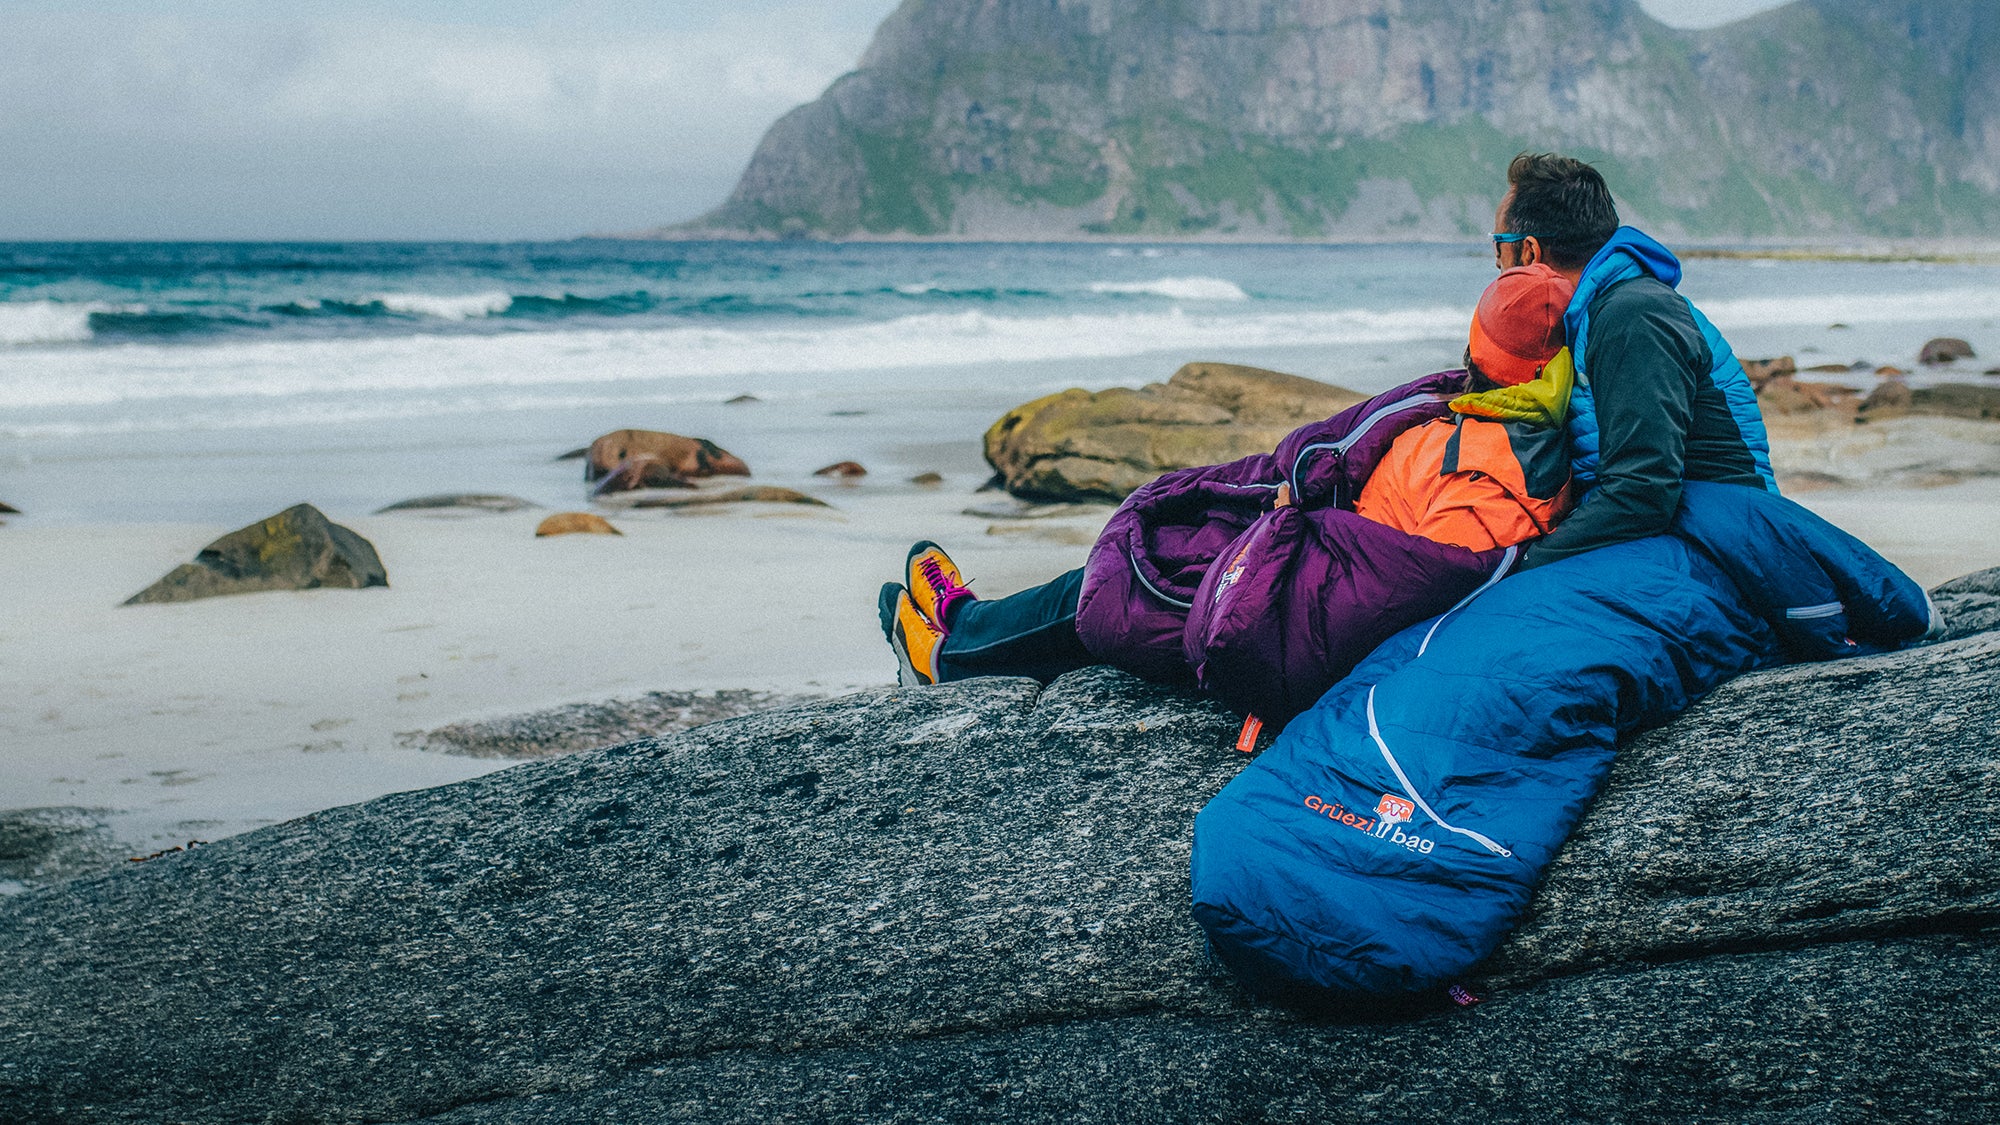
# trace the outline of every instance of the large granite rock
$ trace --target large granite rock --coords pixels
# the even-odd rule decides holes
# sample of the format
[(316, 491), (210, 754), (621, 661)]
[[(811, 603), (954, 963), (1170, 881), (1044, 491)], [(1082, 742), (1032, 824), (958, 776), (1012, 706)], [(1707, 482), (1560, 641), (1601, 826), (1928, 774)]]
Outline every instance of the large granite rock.
[(990, 427), (984, 438), (985, 456), (1012, 494), (1036, 500), (1117, 500), (1168, 470), (1224, 462), (1269, 450), (1296, 426), (1327, 417), (1369, 396), (1294, 375), (1230, 364), (1190, 362), (1163, 384), (1091, 392), (1073, 388), (1014, 408)]
[(106, 810), (61, 806), (0, 810), (0, 884), (15, 883), (30, 885), (104, 868), (130, 858), (130, 852), (119, 845), (104, 822)]
[(0, 902), (0, 1118), (12, 1122), (804, 1120), (1295, 1120), (1855, 1122), (2000, 1116), (2000, 1014), (1977, 985), (2000, 965), (2000, 801), (1996, 801), (2000, 634), (1986, 632), (2000, 603), (2000, 570), (1939, 589), (1957, 637), (1913, 652), (1748, 675), (1629, 747), (1519, 930), (1471, 985), (1487, 999), (1475, 1008), (1308, 1016), (1259, 1005), (1207, 962), (1187, 912), (1190, 817), (1248, 759), (1231, 749), (1236, 718), (1204, 701), (1095, 668), (1050, 685), (1007, 679), (871, 693), (756, 715), (328, 812)]
[(351, 529), (335, 524), (311, 504), (300, 504), (223, 537), (202, 548), (192, 564), (182, 564), (154, 584), (127, 600), (126, 605), (188, 601), (212, 596), (265, 591), (388, 586), (386, 571), (372, 544)]
[(539, 711), (493, 719), (463, 721), (424, 732), (407, 732), (397, 737), (401, 745), (474, 757), (497, 758), (539, 758), (569, 754), (679, 731), (736, 716), (794, 705), (810, 697), (791, 697), (747, 689), (722, 689), (713, 691), (650, 692), (638, 697), (562, 705)]

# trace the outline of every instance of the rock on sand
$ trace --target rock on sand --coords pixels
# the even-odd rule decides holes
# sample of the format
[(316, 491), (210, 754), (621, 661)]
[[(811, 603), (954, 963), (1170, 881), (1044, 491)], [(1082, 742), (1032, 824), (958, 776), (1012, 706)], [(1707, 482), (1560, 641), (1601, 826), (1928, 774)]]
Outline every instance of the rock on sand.
[(186, 601), (213, 596), (263, 591), (326, 588), (357, 589), (388, 585), (385, 569), (373, 545), (354, 531), (333, 523), (311, 504), (300, 504), (216, 540), (201, 550), (192, 564), (183, 564), (151, 586), (127, 600), (126, 605)]
[(578, 512), (555, 513), (541, 521), (534, 532), (537, 537), (547, 537), (574, 534), (622, 535), (617, 529), (601, 516), (592, 513)]

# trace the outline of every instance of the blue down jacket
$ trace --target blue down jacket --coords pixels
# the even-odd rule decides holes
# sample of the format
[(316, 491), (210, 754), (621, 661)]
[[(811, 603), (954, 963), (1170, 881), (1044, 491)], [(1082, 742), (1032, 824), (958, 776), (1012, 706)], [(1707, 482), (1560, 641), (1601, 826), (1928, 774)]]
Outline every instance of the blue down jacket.
[(1835, 658), (1910, 643), (1936, 624), (1925, 591), (1868, 547), (1787, 499), (1740, 485), (1689, 482), (1672, 533), (1610, 546), (1505, 578), (1459, 608), (1404, 630), (1380, 645), (1210, 802), (1197, 816), (1191, 864), (1193, 911), (1219, 958), (1253, 989), (1282, 998), (1325, 1001), (1342, 995), (1419, 993), (1454, 980), (1491, 952), (1522, 914), (1544, 869), (1602, 784), (1621, 739), (1668, 720), (1738, 673), (1786, 661)]
[[(1635, 228), (1621, 226), (1586, 266), (1563, 320), (1577, 377), (1570, 400), (1568, 425), (1572, 451), (1572, 478), (1580, 490), (1595, 485), (1600, 439), (1590, 375), (1590, 307), (1603, 292), (1620, 282), (1648, 275), (1674, 289), (1683, 277), (1679, 261), (1667, 248)], [(1778, 491), (1771, 463), (1768, 438), (1752, 384), (1726, 339), (1698, 308), (1688, 302), (1689, 311), (1711, 353), (1710, 378), (1722, 392), (1756, 469), (1772, 492)]]

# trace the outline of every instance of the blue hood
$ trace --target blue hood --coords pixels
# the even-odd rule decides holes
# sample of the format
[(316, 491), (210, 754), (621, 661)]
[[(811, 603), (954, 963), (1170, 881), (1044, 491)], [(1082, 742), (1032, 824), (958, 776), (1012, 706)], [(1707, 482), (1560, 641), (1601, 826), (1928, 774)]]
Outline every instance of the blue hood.
[(1683, 274), (1678, 259), (1663, 245), (1636, 228), (1624, 226), (1619, 228), (1585, 267), (1572, 300), (1565, 313), (1565, 329), (1576, 354), (1580, 357), (1583, 332), (1590, 304), (1602, 290), (1613, 284), (1638, 276), (1651, 276), (1676, 289)]
[[(1577, 379), (1571, 394), (1568, 428), (1572, 449), (1572, 475), (1580, 491), (1594, 487), (1598, 467), (1599, 439), (1589, 363), (1590, 306), (1609, 287), (1638, 277), (1651, 277), (1674, 289), (1683, 276), (1679, 261), (1665, 246), (1633, 227), (1620, 227), (1584, 268), (1575, 293), (1565, 313), (1564, 324)], [(1713, 363), (1710, 376), (1723, 393), (1757, 470), (1770, 491), (1776, 492), (1775, 478), (1770, 467), (1769, 445), (1753, 387), (1730, 347), (1711, 322), (1690, 304), (1688, 308), (1710, 351)]]

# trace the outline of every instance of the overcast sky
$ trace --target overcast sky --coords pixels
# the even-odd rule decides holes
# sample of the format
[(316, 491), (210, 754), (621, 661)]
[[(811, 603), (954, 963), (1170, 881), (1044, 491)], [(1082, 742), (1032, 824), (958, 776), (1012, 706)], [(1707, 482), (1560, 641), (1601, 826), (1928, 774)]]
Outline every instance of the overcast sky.
[[(852, 67), (894, 0), (482, 0), (328, 0), (307, 6), (248, 0), (0, 0), (0, 239), (520, 239), (635, 230), (692, 217), (722, 201), (769, 123)], [(1647, 11), (1676, 26), (1710, 26), (1775, 6), (1785, 0), (1640, 0)]]

